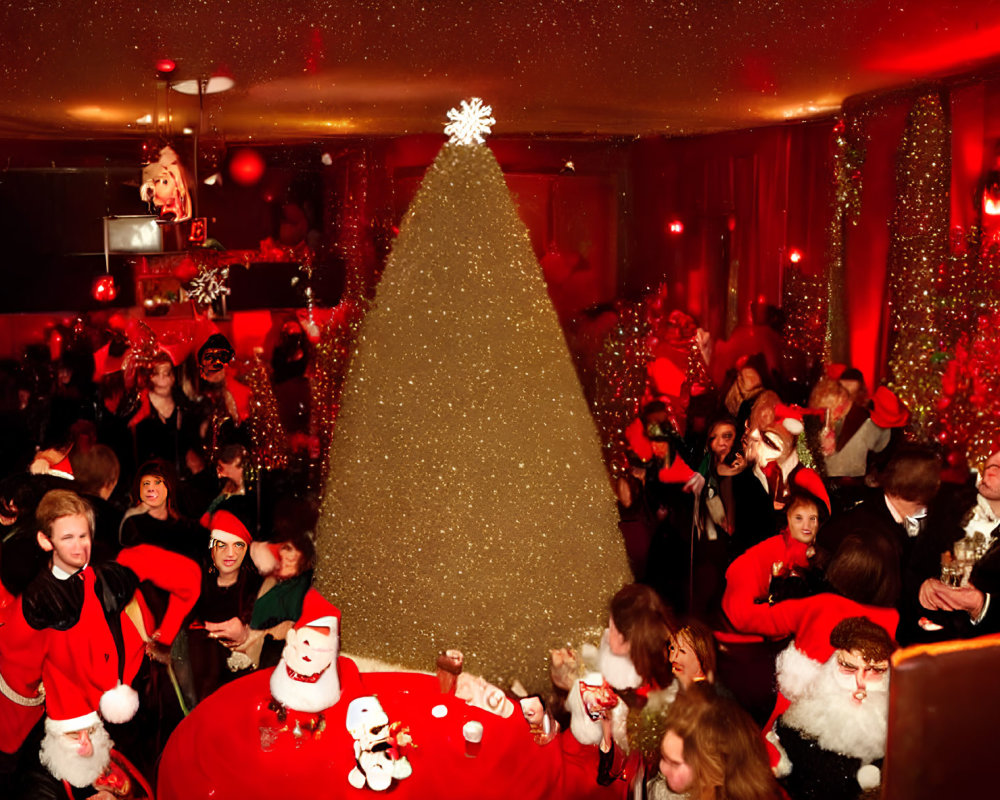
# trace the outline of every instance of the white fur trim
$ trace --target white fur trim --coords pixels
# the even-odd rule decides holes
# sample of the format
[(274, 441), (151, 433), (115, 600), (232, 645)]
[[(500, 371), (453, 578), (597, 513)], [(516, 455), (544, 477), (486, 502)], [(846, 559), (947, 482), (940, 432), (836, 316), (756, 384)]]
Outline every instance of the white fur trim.
[(87, 714), (70, 719), (60, 720), (54, 719), (50, 717), (46, 717), (45, 722), (45, 730), (54, 734), (59, 734), (73, 732), (87, 728), (99, 721), (99, 717), (97, 713), (92, 711)]
[(790, 701), (801, 696), (816, 679), (822, 668), (822, 664), (806, 655), (791, 643), (778, 656), (776, 660), (776, 674), (778, 688)]
[(138, 693), (130, 686), (119, 683), (115, 688), (104, 692), (100, 700), (100, 711), (105, 720), (112, 723), (124, 723), (133, 718), (139, 707), (139, 700)]
[(227, 544), (246, 543), (246, 540), (235, 534), (225, 531), (217, 529), (213, 529), (210, 534), (209, 547), (213, 547), (213, 541), (217, 540)]
[(609, 631), (606, 629), (602, 637), (598, 653), (598, 670), (611, 686), (619, 690), (639, 688), (643, 682), (641, 677), (637, 672), (632, 661), (628, 655), (617, 655), (611, 652), (609, 642)]
[(856, 778), (860, 787), (864, 791), (877, 787), (881, 781), (881, 770), (873, 764), (866, 764), (859, 768)]
[(796, 436), (802, 433), (804, 429), (803, 423), (795, 418), (790, 417), (782, 419), (782, 424), (786, 430)]
[(771, 768), (776, 778), (783, 778), (790, 774), (793, 766), (787, 754), (787, 752), (781, 744), (778, 736), (774, 730), (771, 729), (766, 732), (765, 738), (775, 749), (779, 755), (779, 762)]

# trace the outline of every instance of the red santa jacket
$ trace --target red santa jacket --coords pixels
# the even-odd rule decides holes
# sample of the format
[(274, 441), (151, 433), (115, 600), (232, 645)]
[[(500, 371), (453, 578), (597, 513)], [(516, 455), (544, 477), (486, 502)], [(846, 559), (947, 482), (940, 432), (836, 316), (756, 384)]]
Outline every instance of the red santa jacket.
[[(160, 642), (169, 646), (200, 593), (200, 568), (190, 559), (148, 544), (122, 550), (117, 562), (94, 569), (88, 566), (65, 580), (79, 582), (76, 586), (59, 581), (49, 573), (43, 573), (25, 593), (23, 611), (28, 625), (36, 630), (33, 646), (41, 653), (41, 674), (46, 690), (46, 710), (51, 722), (64, 731), (78, 730), (95, 722), (103, 698), (120, 684), (127, 685), (135, 678), (145, 654), (145, 640), (157, 631)], [(171, 593), (166, 613), (158, 626), (136, 590), (138, 582), (147, 579)]]
[(39, 693), (44, 648), (37, 646), (40, 633), (26, 624), (19, 599), (0, 611), (0, 709), (0, 751), (11, 754), (17, 751), (27, 735), (43, 714), (43, 698)]
[[(808, 566), (807, 545), (791, 538), (787, 531), (769, 538), (750, 548), (733, 561), (726, 573), (726, 587), (723, 602), (724, 610), (733, 607), (737, 618), (741, 617), (740, 610), (760, 599), (767, 597), (774, 564), (780, 562), (782, 566), (782, 574), (787, 574), (792, 568), (804, 568)], [(734, 619), (730, 618), (736, 628), (745, 632)]]

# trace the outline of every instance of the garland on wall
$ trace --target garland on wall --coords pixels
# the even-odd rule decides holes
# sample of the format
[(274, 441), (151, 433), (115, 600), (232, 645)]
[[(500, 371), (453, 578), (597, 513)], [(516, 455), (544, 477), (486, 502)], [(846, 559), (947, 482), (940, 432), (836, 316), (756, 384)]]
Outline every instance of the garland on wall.
[(889, 263), (890, 318), (891, 326), (889, 369), (890, 385), (911, 410), (913, 425), (918, 434), (927, 435), (939, 390), (942, 364), (946, 357), (942, 350), (936, 311), (935, 273), (948, 254), (950, 159), (950, 130), (946, 121), (939, 92), (934, 90), (917, 97), (909, 114), (897, 155), (896, 174), (896, 205), (891, 224)]
[(822, 346), (823, 361), (848, 361), (848, 335), (846, 326), (845, 291), (845, 244), (847, 236), (847, 226), (856, 226), (860, 217), (861, 206), (862, 172), (865, 156), (860, 140), (857, 121), (848, 122), (842, 119), (834, 125), (833, 139), (834, 212), (830, 223), (825, 306), (826, 315)]
[(982, 462), (996, 449), (996, 431), (993, 422), (1000, 414), (1000, 315), (996, 309), (1000, 301), (1000, 244), (986, 238), (977, 226), (966, 233), (959, 228), (953, 228), (949, 255), (938, 268), (936, 284), (938, 292), (938, 318), (945, 358), (941, 380), (941, 392), (935, 403), (936, 413), (932, 430), (937, 441), (950, 450), (967, 456), (971, 464)]
[(626, 471), (624, 435), (625, 428), (636, 415), (645, 390), (649, 355), (647, 343), (651, 330), (643, 302), (621, 301), (618, 310), (618, 322), (606, 337), (596, 360), (597, 388), (593, 413), (601, 437), (603, 458), (610, 473), (617, 478)]

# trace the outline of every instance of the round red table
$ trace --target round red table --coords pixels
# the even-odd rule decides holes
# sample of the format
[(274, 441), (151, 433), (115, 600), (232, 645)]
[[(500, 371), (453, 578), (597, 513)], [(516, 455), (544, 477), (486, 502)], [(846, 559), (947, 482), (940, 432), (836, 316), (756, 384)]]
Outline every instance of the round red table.
[[(288, 733), (281, 733), (267, 751), (261, 748), (261, 728), (275, 717), (268, 709), (270, 670), (254, 673), (222, 687), (193, 710), (169, 739), (159, 765), (157, 797), (161, 800), (277, 800), (300, 797), (315, 800), (373, 797), (372, 790), (351, 788), (346, 776), (355, 765), (352, 738), (344, 726), (347, 707), (353, 697), (376, 694), (391, 721), (399, 721), (409, 728), (414, 743), (403, 751), (412, 764), (413, 776), (394, 783), (385, 793), (396, 800), (446, 798), (514, 798), (518, 800), (561, 798), (624, 798), (627, 789), (621, 780), (609, 787), (597, 786), (597, 747), (582, 747), (567, 731), (545, 746), (536, 745), (519, 710), (507, 720), (440, 693), (436, 676), (408, 673), (368, 673), (359, 676), (353, 662), (342, 658), (338, 663), (344, 693), (339, 703), (325, 712), (326, 728), (318, 738), (297, 741)], [(479, 720), (485, 728), (478, 756), (466, 757), (462, 728), (468, 720)], [(448, 712), (442, 717), (432, 716), (432, 708), (442, 704)]]

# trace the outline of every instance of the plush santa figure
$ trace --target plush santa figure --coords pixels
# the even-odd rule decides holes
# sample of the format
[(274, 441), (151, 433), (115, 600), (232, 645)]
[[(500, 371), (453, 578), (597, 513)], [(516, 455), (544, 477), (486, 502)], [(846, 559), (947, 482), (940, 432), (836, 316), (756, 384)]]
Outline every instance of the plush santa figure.
[(341, 696), (341, 686), (338, 667), (340, 611), (314, 589), (310, 589), (304, 598), (302, 614), (293, 628), (288, 631), (281, 659), (271, 675), (270, 686), (272, 701), (270, 708), (276, 714), (280, 732), (288, 730), (299, 740), (306, 735), (318, 736), (325, 728), (324, 711), (337, 704)]
[[(378, 792), (388, 789), (393, 779), (402, 780), (412, 775), (412, 768), (407, 758), (400, 753), (398, 747), (401, 743), (398, 736), (393, 734), (388, 716), (376, 696), (364, 696), (351, 701), (346, 714), (346, 727), (354, 739), (354, 753), (356, 765), (347, 778), (351, 786), (358, 789), (366, 786)], [(402, 738), (408, 739), (408, 734)]]
[(836, 625), (830, 635), (830, 644), (836, 651), (823, 663), (813, 660), (791, 645), (777, 659), (778, 686), (791, 703), (767, 733), (768, 741), (775, 747), (779, 757), (775, 770), (793, 798), (836, 799), (857, 797), (880, 784), (880, 765), (885, 753), (888, 709), (889, 658), (896, 645), (883, 627), (864, 617), (849, 617)]

